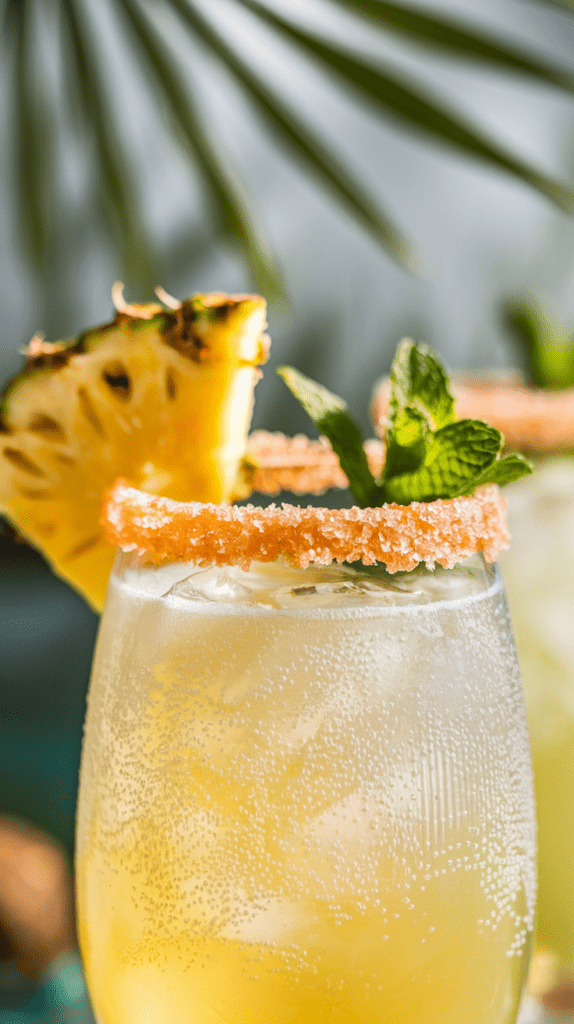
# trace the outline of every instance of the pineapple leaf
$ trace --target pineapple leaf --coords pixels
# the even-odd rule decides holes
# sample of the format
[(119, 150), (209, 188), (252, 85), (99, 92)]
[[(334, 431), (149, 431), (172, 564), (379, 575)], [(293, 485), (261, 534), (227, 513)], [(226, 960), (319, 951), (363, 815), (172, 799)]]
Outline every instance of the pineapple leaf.
[(257, 12), (260, 17), (306, 50), (321, 64), (341, 78), (347, 86), (359, 91), (369, 104), (375, 104), (386, 113), (405, 121), (411, 129), (428, 133), (441, 141), (508, 171), (533, 186), (562, 208), (570, 212), (574, 207), (574, 194), (571, 189), (550, 178), (514, 156), (466, 120), (464, 116), (450, 110), (425, 87), (421, 89), (413, 82), (375, 67), (372, 62), (351, 55), (331, 42), (325, 43), (315, 36), (297, 28), (257, 0), (241, 0), (242, 4)]

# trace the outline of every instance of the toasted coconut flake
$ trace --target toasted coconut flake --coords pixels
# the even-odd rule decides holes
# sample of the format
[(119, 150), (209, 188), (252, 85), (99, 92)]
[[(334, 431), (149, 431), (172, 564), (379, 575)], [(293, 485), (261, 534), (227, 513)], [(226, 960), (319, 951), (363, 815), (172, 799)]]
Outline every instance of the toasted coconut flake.
[(179, 561), (248, 567), (252, 560), (270, 562), (282, 557), (293, 566), (303, 568), (311, 563), (328, 564), (333, 561), (361, 561), (367, 565), (382, 561), (391, 573), (411, 570), (422, 561), (431, 569), (437, 563), (448, 569), (477, 551), (483, 551), (487, 561), (493, 562), (508, 542), (505, 512), (506, 504), (496, 484), (481, 488), (475, 495), (406, 506), (391, 504), (369, 509), (352, 508), (339, 510), (285, 505), (261, 508), (178, 502), (138, 490), (119, 480), (106, 495), (102, 520), (111, 541), (127, 551), (136, 551), (156, 564)]
[[(550, 453), (572, 448), (574, 444), (574, 388), (554, 391), (532, 388), (518, 381), (515, 373), (501, 376), (491, 375), (478, 375), (451, 382), (458, 417), (479, 419), (489, 423), (503, 433), (507, 446), (534, 453)], [(387, 378), (378, 384), (375, 390), (371, 408), (376, 430), (383, 438), (386, 431), (389, 394), (389, 382)]]
[[(302, 434), (287, 438), (284, 434), (256, 431), (249, 437), (247, 460), (254, 468), (250, 482), (252, 490), (263, 494), (274, 495), (284, 490), (297, 494), (321, 494), (331, 488), (347, 488), (348, 481), (328, 440), (324, 436), (318, 440), (311, 440)], [(374, 439), (364, 444), (371, 471), (378, 477), (384, 462), (384, 444)]]

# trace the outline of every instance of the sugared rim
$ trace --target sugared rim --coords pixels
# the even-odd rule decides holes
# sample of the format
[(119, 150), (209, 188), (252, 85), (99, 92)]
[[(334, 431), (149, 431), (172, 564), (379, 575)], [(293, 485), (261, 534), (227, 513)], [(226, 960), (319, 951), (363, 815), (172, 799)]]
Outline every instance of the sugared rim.
[[(574, 388), (552, 391), (528, 387), (516, 374), (500, 375), (484, 373), (450, 381), (458, 418), (469, 418), (480, 419), (499, 429), (504, 434), (506, 445), (523, 451), (544, 454), (571, 449), (574, 445)], [(389, 393), (389, 380), (383, 380), (376, 386), (371, 407), (376, 429), (383, 437), (385, 432)]]
[(192, 561), (203, 564), (234, 565), (247, 569), (252, 561), (271, 562), (281, 557), (295, 567), (304, 568), (311, 563), (320, 564), (361, 561), (365, 564), (384, 563), (389, 572), (410, 571), (423, 561), (431, 569), (437, 563), (448, 569), (473, 553), (482, 551), (487, 561), (493, 562), (509, 540), (506, 523), (506, 503), (496, 484), (481, 488), (474, 495), (425, 503), (414, 502), (407, 506), (392, 504), (370, 509), (350, 508), (337, 510), (286, 505), (261, 508), (179, 502), (140, 491), (120, 479), (107, 494), (102, 519), (110, 540), (125, 551), (135, 551), (155, 564), (179, 561)]
[[(263, 494), (274, 495), (284, 490), (297, 494), (321, 494), (331, 488), (346, 488), (349, 484), (347, 478), (340, 466), (339, 460), (327, 439), (323, 437), (317, 440), (311, 440), (302, 434), (290, 438), (279, 432), (273, 433), (261, 430), (249, 435), (246, 463), (253, 468), (249, 478), (250, 490)], [(380, 440), (372, 439), (364, 444), (370, 468), (376, 478), (382, 471), (386, 449)]]

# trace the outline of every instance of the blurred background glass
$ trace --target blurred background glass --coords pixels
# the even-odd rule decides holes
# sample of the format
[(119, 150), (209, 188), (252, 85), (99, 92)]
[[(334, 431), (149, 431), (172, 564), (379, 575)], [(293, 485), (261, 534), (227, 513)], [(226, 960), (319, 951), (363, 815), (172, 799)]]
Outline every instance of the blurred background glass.
[[(0, 120), (0, 379), (7, 380), (20, 366), (20, 350), (38, 329), (51, 341), (110, 318), (112, 281), (124, 280), (128, 301), (150, 301), (157, 283), (179, 298), (200, 290), (242, 291), (256, 287), (270, 298), (271, 360), (258, 390), (254, 426), (295, 432), (309, 425), (272, 369), (289, 361), (346, 397), (368, 431), (367, 403), (375, 377), (387, 371), (397, 339), (408, 333), (431, 343), (454, 368), (511, 365), (524, 360), (499, 311), (508, 295), (532, 293), (566, 323), (574, 318), (574, 225), (563, 209), (571, 208), (574, 183), (574, 18), (569, 0), (451, 0), (411, 8), (370, 0), (62, 0), (4, 0)], [(74, 811), (85, 695), (97, 619), (31, 550), (5, 531), (1, 543), (0, 810), (39, 824), (72, 852)]]

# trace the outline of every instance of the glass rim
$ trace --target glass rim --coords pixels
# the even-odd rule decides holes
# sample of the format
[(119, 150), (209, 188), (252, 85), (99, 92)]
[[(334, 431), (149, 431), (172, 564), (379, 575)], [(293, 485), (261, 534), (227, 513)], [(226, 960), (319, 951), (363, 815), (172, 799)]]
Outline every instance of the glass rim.
[(488, 485), (469, 495), (426, 503), (414, 502), (409, 505), (388, 504), (377, 508), (354, 508), (333, 509), (287, 505), (266, 507), (217, 505), (194, 502), (186, 503), (144, 492), (119, 479), (107, 494), (102, 517), (110, 541), (125, 551), (137, 551), (158, 564), (189, 561), (248, 567), (251, 561), (274, 562), (279, 555), (295, 567), (303, 568), (311, 563), (324, 565), (333, 562), (361, 562), (365, 565), (383, 562), (389, 572), (410, 571), (423, 562), (430, 569), (437, 563), (444, 568), (451, 568), (472, 554), (482, 551), (487, 562), (494, 562), (509, 540), (506, 522), (506, 503), (497, 485)]
[[(334, 604), (291, 606), (276, 606), (259, 601), (241, 601), (209, 599), (174, 593), (172, 588), (190, 577), (167, 578), (164, 589), (138, 585), (138, 578), (161, 573), (176, 565), (190, 569), (190, 576), (215, 568), (225, 570), (225, 566), (196, 565), (191, 562), (170, 563), (162, 565), (146, 562), (145, 555), (118, 550), (111, 577), (117, 585), (126, 589), (142, 600), (165, 601), (166, 606), (193, 611), (193, 615), (213, 616), (217, 615), (267, 617), (314, 618), (318, 620), (392, 617), (409, 613), (421, 614), (465, 606), (470, 608), (477, 603), (492, 598), (497, 591), (504, 592), (504, 583), (498, 563), (486, 563), (482, 552), (475, 553), (485, 571), (483, 587), (452, 597), (438, 597), (423, 601), (417, 599), (417, 592), (412, 590), (413, 600), (403, 600), (396, 603), (386, 602), (377, 598), (376, 592), (366, 595), (364, 599), (349, 597), (338, 606)], [(325, 568), (356, 569), (361, 576), (361, 567), (333, 563), (328, 567), (312, 564), (300, 570), (285, 564), (286, 571), (301, 573), (302, 582), (306, 575)], [(436, 572), (419, 565), (414, 571), (397, 574), (401, 577), (431, 577)], [(452, 574), (468, 568), (463, 563), (446, 570), (438, 566), (438, 572)], [(249, 572), (268, 569), (269, 564), (252, 563)], [(410, 591), (404, 590), (405, 599)]]

